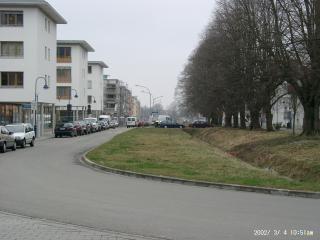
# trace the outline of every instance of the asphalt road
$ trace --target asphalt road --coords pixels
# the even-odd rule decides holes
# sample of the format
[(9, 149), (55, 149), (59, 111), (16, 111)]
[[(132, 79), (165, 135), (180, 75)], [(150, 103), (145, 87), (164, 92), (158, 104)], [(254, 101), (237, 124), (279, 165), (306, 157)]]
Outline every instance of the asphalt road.
[[(101, 230), (108, 230), (169, 239), (187, 240), (262, 239), (320, 239), (320, 201), (318, 200), (229, 191), (144, 180), (100, 172), (82, 165), (79, 161), (79, 157), (87, 150), (108, 140), (126, 129), (117, 129), (78, 138), (50, 139), (37, 143), (35, 148), (29, 148), (0, 155), (0, 210), (30, 216), (91, 227)], [(284, 230), (297, 229), (314, 231), (314, 237), (305, 238), (288, 236), (276, 237), (254, 237), (254, 229), (277, 230)]]

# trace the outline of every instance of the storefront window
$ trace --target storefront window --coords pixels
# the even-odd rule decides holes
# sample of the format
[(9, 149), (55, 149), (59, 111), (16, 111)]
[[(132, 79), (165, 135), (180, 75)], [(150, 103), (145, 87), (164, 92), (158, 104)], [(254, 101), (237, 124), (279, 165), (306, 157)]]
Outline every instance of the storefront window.
[(20, 105), (6, 104), (0, 104), (0, 124), (5, 125), (3, 124), (17, 123), (21, 122), (22, 118), (21, 120), (22, 114), (21, 107)]

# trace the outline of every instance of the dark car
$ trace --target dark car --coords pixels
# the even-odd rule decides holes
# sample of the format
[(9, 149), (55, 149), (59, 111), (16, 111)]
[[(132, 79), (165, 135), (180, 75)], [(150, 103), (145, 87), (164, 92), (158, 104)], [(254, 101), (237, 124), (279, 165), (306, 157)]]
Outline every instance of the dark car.
[(186, 127), (182, 124), (176, 123), (178, 122), (170, 121), (162, 121), (159, 125), (160, 128), (183, 128)]
[(7, 149), (12, 149), (12, 151), (15, 151), (16, 149), (16, 145), (15, 136), (14, 138), (13, 133), (9, 132), (9, 131), (6, 127), (2, 126), (0, 126), (0, 152), (3, 153), (7, 151)]
[(77, 121), (73, 122), (75, 129), (76, 127), (77, 135), (80, 136), (81, 136), (85, 134), (85, 130), (84, 127), (86, 128), (80, 121)]
[(62, 123), (57, 125), (55, 129), (55, 137), (58, 138), (56, 137), (68, 136), (73, 137), (77, 136), (77, 131), (73, 123)]
[(90, 124), (88, 124), (84, 121), (79, 121), (80, 125), (81, 124), (83, 131), (84, 134), (86, 135), (90, 133), (91, 132), (91, 128)]
[(192, 123), (191, 126), (193, 128), (207, 128), (212, 126), (205, 121), (196, 121)]

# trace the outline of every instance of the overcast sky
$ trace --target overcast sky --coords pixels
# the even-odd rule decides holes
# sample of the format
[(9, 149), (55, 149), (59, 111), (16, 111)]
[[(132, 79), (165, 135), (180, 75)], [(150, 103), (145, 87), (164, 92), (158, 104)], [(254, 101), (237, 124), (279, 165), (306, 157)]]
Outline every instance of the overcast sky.
[(139, 98), (143, 105), (149, 105), (149, 97), (134, 85), (138, 84), (149, 87), (154, 97), (163, 96), (162, 104), (167, 107), (174, 99), (174, 91), (178, 77), (191, 52), (197, 45), (201, 34), (208, 23), (215, 5), (213, 0), (92, 0), (88, 1), (70, 0), (46, 0), (68, 21), (68, 25), (59, 25), (58, 32), (58, 39), (85, 40), (95, 48), (96, 52), (89, 55), (89, 60), (103, 60), (111, 67), (104, 72), (112, 78), (116, 78), (128, 83), (129, 87)]

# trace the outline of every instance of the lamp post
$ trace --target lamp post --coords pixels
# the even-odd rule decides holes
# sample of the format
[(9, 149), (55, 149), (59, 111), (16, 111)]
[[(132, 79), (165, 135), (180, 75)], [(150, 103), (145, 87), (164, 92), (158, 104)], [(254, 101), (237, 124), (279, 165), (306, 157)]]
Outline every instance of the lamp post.
[(37, 128), (37, 118), (38, 102), (38, 97), (37, 88), (39, 80), (44, 80), (45, 84), (44, 83), (43, 89), (47, 90), (48, 88), (49, 90), (49, 86), (48, 86), (46, 77), (40, 76), (36, 78), (35, 83), (35, 89), (34, 102), (35, 104), (34, 109), (35, 107), (34, 112), (34, 126), (36, 134), (36, 138), (37, 137), (39, 136), (39, 132)]
[(151, 104), (152, 100), (152, 95), (150, 89), (148, 87), (140, 85), (134, 85), (137, 87), (143, 88), (147, 90), (148, 91), (142, 91), (142, 92), (149, 94), (150, 102), (150, 117), (152, 114), (152, 104), (151, 106), (152, 102)]
[(74, 97), (77, 98), (78, 98), (77, 90), (72, 88), (70, 92), (69, 101), (67, 106), (68, 116), (69, 117), (69, 121), (70, 121), (74, 118), (71, 116), (72, 111), (72, 107), (71, 102), (72, 93), (74, 90), (75, 94)]
[(153, 98), (153, 107), (155, 104), (156, 100), (158, 100), (164, 97), (165, 96), (161, 96)]

